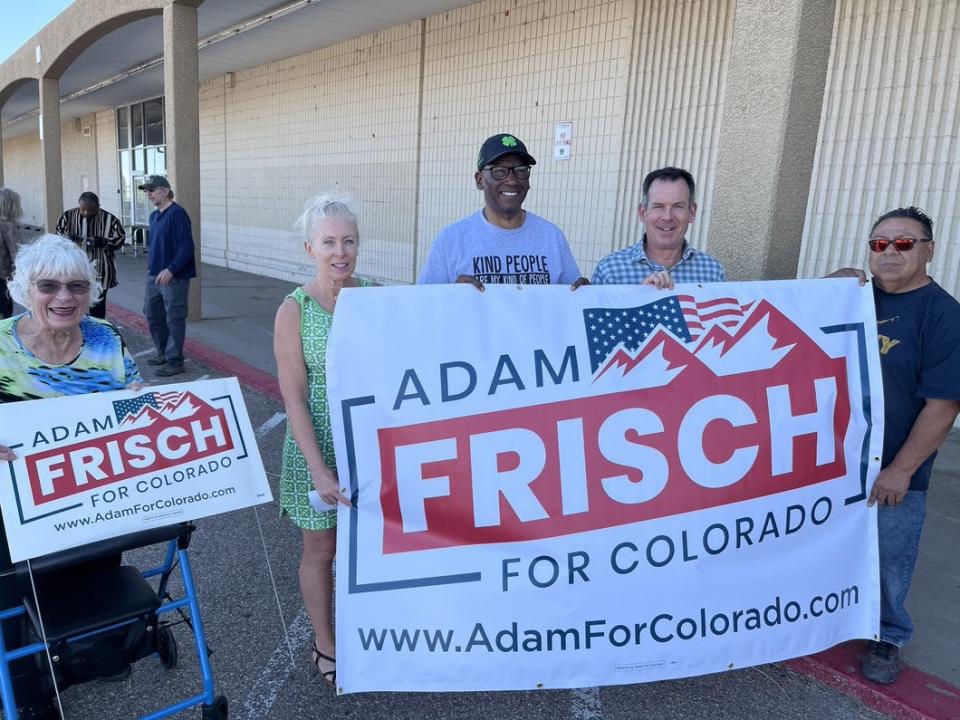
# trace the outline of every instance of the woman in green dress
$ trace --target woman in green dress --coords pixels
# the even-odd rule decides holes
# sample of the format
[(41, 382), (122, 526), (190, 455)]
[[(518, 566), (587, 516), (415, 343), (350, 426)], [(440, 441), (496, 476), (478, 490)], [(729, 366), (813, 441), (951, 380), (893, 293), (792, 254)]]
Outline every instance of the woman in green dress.
[(336, 509), (315, 512), (308, 500), (309, 491), (315, 489), (323, 501), (333, 507), (350, 504), (338, 481), (326, 389), (325, 359), (327, 340), (339, 292), (344, 288), (366, 285), (353, 275), (357, 261), (359, 238), (356, 214), (347, 199), (321, 196), (309, 201), (297, 225), (303, 230), (305, 250), (317, 269), (315, 277), (285, 298), (276, 315), (274, 343), (279, 382), (288, 420), (284, 443), (280, 490), (281, 507), (302, 531), (304, 548), (299, 569), (301, 591), (314, 631), (313, 661), (324, 680), (335, 685), (335, 641), (331, 618), (331, 606), (333, 587), (332, 566), (336, 548)]

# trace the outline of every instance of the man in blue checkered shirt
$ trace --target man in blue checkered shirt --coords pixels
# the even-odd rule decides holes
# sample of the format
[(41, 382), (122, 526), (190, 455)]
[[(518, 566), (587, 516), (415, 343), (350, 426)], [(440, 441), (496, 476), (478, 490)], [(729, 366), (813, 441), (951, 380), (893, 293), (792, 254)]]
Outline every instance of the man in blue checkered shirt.
[(656, 273), (669, 271), (674, 283), (696, 283), (725, 281), (723, 266), (713, 257), (691, 246), (685, 239), (687, 228), (696, 217), (695, 183), (691, 174), (682, 168), (666, 167), (650, 172), (642, 183), (642, 198), (637, 212), (645, 230), (642, 242), (608, 255), (599, 262), (592, 277), (592, 284), (640, 284)]

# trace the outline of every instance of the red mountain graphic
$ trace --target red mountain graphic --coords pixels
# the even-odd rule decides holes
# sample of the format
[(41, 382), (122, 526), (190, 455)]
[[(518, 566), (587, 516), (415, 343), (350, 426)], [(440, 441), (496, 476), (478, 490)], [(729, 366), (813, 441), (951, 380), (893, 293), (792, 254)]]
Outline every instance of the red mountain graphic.
[(144, 405), (140, 410), (133, 414), (129, 415), (123, 420), (122, 425), (137, 425), (141, 426), (151, 424), (162, 416), (156, 409), (148, 405)]
[[(813, 341), (795, 324), (767, 300), (761, 300), (754, 306), (753, 311), (732, 333), (720, 324), (713, 325), (696, 343), (684, 344), (663, 328), (658, 328), (634, 356), (621, 346), (612, 354), (596, 375), (595, 380), (612, 371), (619, 370), (621, 378), (640, 368), (646, 358), (660, 350), (668, 365), (657, 369), (661, 371), (680, 369), (685, 374), (695, 369), (709, 369), (711, 375), (719, 377), (742, 372), (751, 372), (772, 368), (780, 364), (796, 345), (813, 348), (815, 352), (822, 353)], [(733, 350), (741, 346), (739, 356)]]
[[(201, 409), (214, 410), (207, 402), (190, 392), (184, 392), (175, 404), (170, 404), (159, 410), (149, 405), (144, 405), (139, 411), (126, 417), (120, 425), (143, 427), (150, 425), (159, 420), (166, 422), (172, 417), (188, 417), (195, 414)], [(193, 405), (194, 411), (178, 415), (178, 411), (185, 405)]]
[(621, 368), (621, 376), (625, 376), (632, 371), (659, 348), (662, 348), (662, 356), (667, 362), (667, 369), (683, 368), (692, 364), (702, 366), (701, 361), (697, 358), (679, 341), (671, 334), (662, 328), (658, 328), (647, 340), (635, 357), (621, 346), (616, 351), (597, 374), (596, 378), (603, 376), (607, 371), (616, 368)]
[(182, 415), (181, 417), (185, 417), (193, 414), (202, 407), (210, 407), (207, 402), (188, 391), (181, 394), (181, 396), (175, 403), (164, 406), (160, 413), (166, 417), (170, 417), (178, 413), (179, 410), (186, 405), (192, 405), (194, 409), (193, 412)]
[(724, 355), (761, 322), (765, 318), (769, 318), (767, 329), (774, 341), (773, 350), (809, 341), (805, 333), (768, 301), (764, 299), (758, 302), (754, 310), (732, 335), (720, 324), (713, 325), (707, 333), (702, 336), (693, 353), (711, 345), (721, 348), (720, 355)]

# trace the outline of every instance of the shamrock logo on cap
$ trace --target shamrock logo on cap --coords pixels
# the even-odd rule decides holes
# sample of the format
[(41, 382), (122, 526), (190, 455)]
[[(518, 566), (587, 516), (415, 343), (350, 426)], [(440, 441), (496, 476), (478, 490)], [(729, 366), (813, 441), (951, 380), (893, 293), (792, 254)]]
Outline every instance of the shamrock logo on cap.
[(517, 139), (509, 135), (504, 135), (501, 140), (502, 144), (507, 147), (517, 147)]

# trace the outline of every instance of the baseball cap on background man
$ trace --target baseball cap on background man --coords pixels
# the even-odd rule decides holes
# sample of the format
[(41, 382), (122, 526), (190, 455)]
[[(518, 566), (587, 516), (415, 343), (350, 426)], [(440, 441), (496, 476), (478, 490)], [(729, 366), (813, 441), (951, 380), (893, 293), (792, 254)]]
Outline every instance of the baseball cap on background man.
[(166, 177), (161, 175), (148, 175), (145, 179), (143, 183), (138, 186), (138, 189), (148, 191), (152, 190), (158, 187), (161, 187), (170, 189), (171, 187)]
[(504, 133), (500, 133), (490, 137), (481, 145), (477, 160), (477, 169), (479, 170), (505, 155), (512, 154), (520, 156), (531, 166), (536, 164), (536, 160), (531, 156), (523, 142), (513, 135)]

